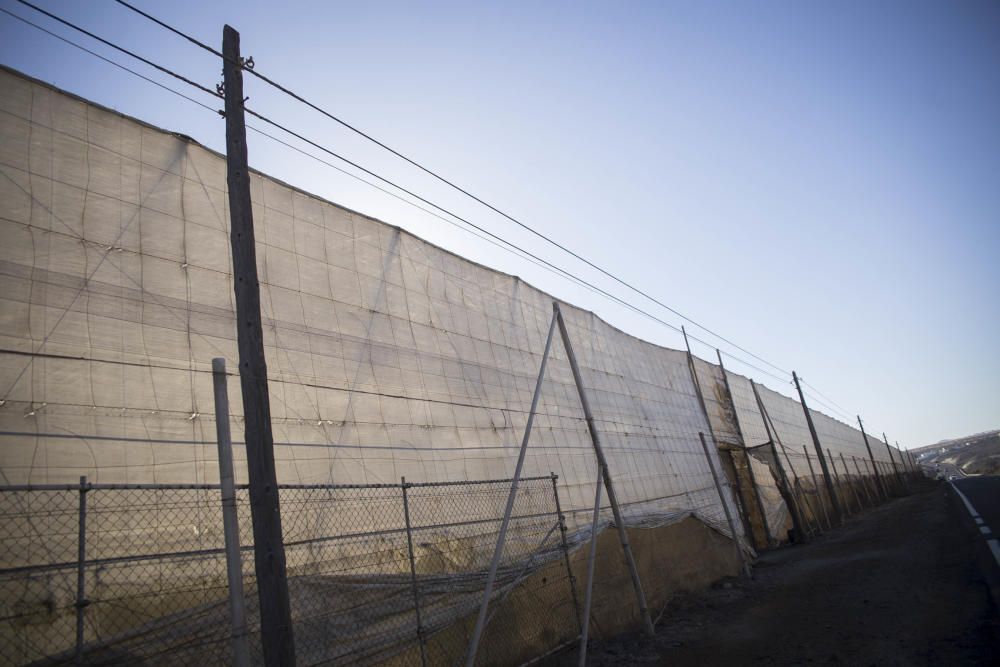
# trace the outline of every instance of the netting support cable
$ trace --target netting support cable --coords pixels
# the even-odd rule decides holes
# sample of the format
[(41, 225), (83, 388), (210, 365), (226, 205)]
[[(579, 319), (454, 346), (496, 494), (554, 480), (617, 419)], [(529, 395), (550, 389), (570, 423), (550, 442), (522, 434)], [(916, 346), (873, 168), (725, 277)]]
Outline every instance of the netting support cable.
[(466, 667), (473, 667), (481, 638), (487, 619), (489, 605), (514, 505), (536, 411), (540, 397), (544, 379), (546, 365), (548, 360), (557, 319), (553, 314), (549, 327), (531, 404), (514, 473), (512, 479), (504, 514), (498, 534), (476, 623), (466, 654)]
[(842, 520), (842, 510), (825, 456), (809, 409), (807, 404), (796, 372), (793, 369), (793, 380), (800, 398), (800, 402), (807, 424), (820, 466), (829, 497), (834, 522), (839, 525)]
[(553, 302), (553, 310), (578, 392), (599, 467), (601, 468), (604, 484), (612, 509), (616, 526), (644, 625), (644, 630), (648, 636), (653, 636), (655, 632), (636, 564), (628, 538), (624, 520), (622, 516), (606, 459), (601, 445), (600, 438), (586, 392), (577, 360), (558, 302)]
[(216, 425), (221, 504), (226, 559), (233, 663), (236, 667), (248, 667), (250, 663), (243, 584), (242, 565), (233, 463), (229, 405), (227, 386), (226, 364), (224, 358), (212, 358), (213, 385)]

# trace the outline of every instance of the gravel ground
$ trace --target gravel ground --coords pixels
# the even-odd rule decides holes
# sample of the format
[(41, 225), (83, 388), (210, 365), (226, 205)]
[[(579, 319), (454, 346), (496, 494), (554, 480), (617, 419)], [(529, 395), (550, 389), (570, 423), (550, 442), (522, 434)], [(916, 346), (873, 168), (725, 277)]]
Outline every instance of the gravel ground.
[[(927, 482), (919, 492), (847, 520), (843, 527), (806, 545), (788, 547), (764, 554), (755, 567), (753, 581), (728, 580), (701, 595), (674, 599), (664, 611), (654, 639), (633, 635), (591, 643), (588, 665), (668, 664), (673, 665), (1000, 665), (1000, 619), (985, 582), (974, 562), (974, 539), (960, 512), (942, 485)], [(552, 657), (546, 664), (564, 666), (576, 664), (576, 649)]]

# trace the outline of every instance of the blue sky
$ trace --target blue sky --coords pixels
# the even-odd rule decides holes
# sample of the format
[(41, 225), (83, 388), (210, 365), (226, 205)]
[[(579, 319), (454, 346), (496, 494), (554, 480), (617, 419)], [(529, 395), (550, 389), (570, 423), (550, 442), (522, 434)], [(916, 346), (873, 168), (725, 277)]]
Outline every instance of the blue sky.
[[(741, 3), (501, 3), (155, 2), (134, 0), (137, 5), (209, 43), (220, 44), (223, 23), (232, 23), (259, 69), (689, 316), (783, 369), (796, 370), (821, 393), (811, 405), (846, 421), (856, 413), (906, 447), (1000, 426), (1000, 122), (1000, 4), (987, 2)], [(570, 302), (586, 307), (630, 333), (672, 347), (684, 347), (679, 335), (252, 132), (249, 150), (252, 166), (311, 192), (400, 226), (449, 249), (524, 279)], [(220, 118), (0, 14), (0, 63), (221, 150), (224, 128)], [(323, 118), (249, 79), (250, 106), (649, 310), (677, 326), (682, 320), (620, 287)], [(36, 2), (211, 87), (221, 78), (217, 59), (107, 0), (73, 3)], [(123, 63), (129, 60), (9, 0), (0, 5)], [(787, 394), (791, 386), (729, 359), (727, 365)], [(127, 64), (173, 87), (184, 87), (138, 63)], [(714, 350), (695, 343), (694, 353), (713, 360)]]

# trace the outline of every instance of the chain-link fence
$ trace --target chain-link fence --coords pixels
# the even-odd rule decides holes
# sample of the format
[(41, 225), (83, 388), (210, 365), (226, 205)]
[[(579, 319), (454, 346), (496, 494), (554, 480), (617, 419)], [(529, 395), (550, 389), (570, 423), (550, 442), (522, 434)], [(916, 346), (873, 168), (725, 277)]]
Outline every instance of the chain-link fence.
[[(81, 482), (80, 486), (0, 486), (0, 519), (5, 529), (0, 547), (0, 664), (116, 663), (233, 664), (233, 642), (222, 509), (219, 485), (100, 485)], [(281, 508), (295, 644), (298, 664), (452, 664), (463, 657), (472, 620), (477, 612), (510, 486), (510, 479), (413, 485), (404, 480), (397, 484), (281, 486)], [(512, 514), (487, 627), (479, 654), (481, 665), (499, 660), (515, 638), (531, 647), (532, 618), (547, 618), (545, 643), (570, 639), (579, 631), (564, 528), (559, 511), (555, 476), (523, 478)], [(255, 583), (252, 529), (248, 489), (240, 486), (236, 498), (250, 661), (260, 663), (259, 608)], [(534, 577), (528, 597), (516, 590)], [(553, 613), (566, 622), (552, 624)]]

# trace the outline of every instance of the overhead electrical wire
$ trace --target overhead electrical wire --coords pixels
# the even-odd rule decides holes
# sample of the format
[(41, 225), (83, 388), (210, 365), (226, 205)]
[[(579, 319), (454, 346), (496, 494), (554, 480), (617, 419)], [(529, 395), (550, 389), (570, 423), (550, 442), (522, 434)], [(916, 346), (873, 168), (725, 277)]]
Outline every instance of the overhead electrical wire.
[[(513, 243), (354, 162), (314, 141), (249, 108), (244, 108), (247, 113), (403, 192), (481, 232), (485, 237), (419, 205), (255, 127), (248, 125), (248, 129), (322, 163), (348, 176), (379, 190), (447, 223), (516, 255), (591, 291), (601, 295), (630, 310), (646, 317), (680, 334), (680, 328), (597, 286)], [(49, 12), (37, 7), (26, 0), (16, 1), (153, 68), (216, 98), (223, 97), (215, 91)], [(158, 82), (11, 12), (0, 8), (4, 13), (106, 62), (214, 113), (220, 111)], [(221, 56), (217, 51), (135, 8), (122, 0), (115, 1), (172, 31), (214, 54)], [(738, 349), (780, 371), (785, 371), (664, 305), (667, 309)], [(722, 351), (727, 357), (784, 383), (788, 377), (781, 377), (731, 353)], [(715, 345), (688, 333), (689, 338), (715, 350)], [(248, 72), (257, 76), (253, 69), (243, 68)], [(259, 77), (276, 86), (264, 76)]]
[[(701, 329), (709, 334), (789, 377), (790, 372), (753, 353), (694, 320), (642, 290), (608, 271), (569, 248), (479, 197), (473, 193), (333, 114), (283, 85), (257, 71), (252, 67), (238, 63), (248, 73), (353, 132), (482, 205), (601, 273), (607, 277)], [(114, 0), (119, 4), (181, 37), (216, 56), (224, 58), (222, 53), (210, 46), (123, 0)]]

